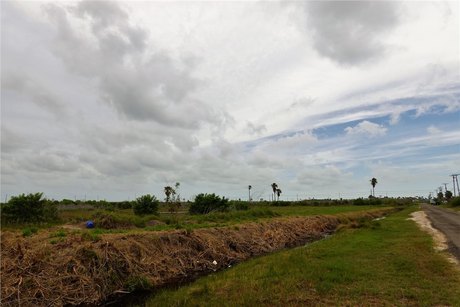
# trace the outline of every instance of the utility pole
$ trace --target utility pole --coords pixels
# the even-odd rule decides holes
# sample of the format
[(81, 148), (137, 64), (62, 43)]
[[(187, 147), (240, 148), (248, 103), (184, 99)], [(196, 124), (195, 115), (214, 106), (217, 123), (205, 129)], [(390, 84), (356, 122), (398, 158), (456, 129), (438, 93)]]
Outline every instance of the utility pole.
[(447, 184), (449, 183), (442, 183), (445, 187), (445, 192), (447, 192)]
[[(460, 194), (460, 190), (458, 182), (458, 180), (457, 176), (460, 175), (460, 174), (453, 174), (449, 176), (452, 176), (453, 182), (454, 197), (455, 197), (458, 192), (459, 196)], [(455, 192), (457, 191), (457, 193)]]

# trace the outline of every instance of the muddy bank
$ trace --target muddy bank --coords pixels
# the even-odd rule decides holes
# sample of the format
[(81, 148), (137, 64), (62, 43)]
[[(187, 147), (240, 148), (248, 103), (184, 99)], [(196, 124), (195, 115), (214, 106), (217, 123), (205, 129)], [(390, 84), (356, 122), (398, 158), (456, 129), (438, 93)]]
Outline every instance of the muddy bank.
[(251, 223), (230, 227), (202, 229), (190, 231), (146, 232), (127, 234), (107, 234), (97, 238), (88, 237), (79, 232), (70, 233), (56, 242), (50, 243), (49, 232), (23, 239), (19, 234), (1, 233), (1, 269), (2, 275), (1, 302), (3, 306), (38, 306), (49, 305), (53, 306), (87, 304), (99, 304), (116, 295), (128, 292), (134, 289), (156, 287), (177, 283), (193, 277), (222, 269), (251, 257), (265, 254), (285, 248), (298, 246), (319, 239), (332, 232), (342, 223), (354, 223), (358, 220), (375, 218), (383, 215), (391, 210), (376, 210), (366, 213), (353, 213), (336, 216), (320, 216), (296, 218), (279, 218), (257, 223)]

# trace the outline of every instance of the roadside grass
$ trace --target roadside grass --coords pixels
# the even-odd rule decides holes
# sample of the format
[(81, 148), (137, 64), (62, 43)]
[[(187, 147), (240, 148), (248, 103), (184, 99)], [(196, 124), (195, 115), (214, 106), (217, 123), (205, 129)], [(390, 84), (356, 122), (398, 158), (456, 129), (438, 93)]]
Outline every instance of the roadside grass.
[(442, 207), (453, 211), (460, 212), (460, 205), (453, 206), (452, 204), (448, 203), (446, 204), (444, 204), (439, 207)]
[(375, 209), (388, 208), (388, 206), (376, 205), (366, 205), (362, 206), (350, 205), (338, 205), (336, 206), (297, 206), (275, 207), (270, 207), (270, 210), (283, 216), (296, 216), (319, 215), (324, 215), (344, 213), (353, 212), (365, 211)]
[(409, 213), (416, 210), (413, 206), (379, 221), (363, 224), (362, 228), (343, 228), (336, 234), (324, 240), (299, 248), (281, 251), (267, 256), (259, 257), (237, 265), (230, 269), (201, 278), (195, 282), (177, 289), (162, 289), (147, 300), (146, 306), (200, 306), (204, 304), (208, 306), (253, 306), (257, 305), (272, 306), (288, 305), (293, 306), (311, 305), (384, 306), (404, 305), (427, 306), (460, 306), (460, 270), (445, 259), (443, 255), (433, 249), (433, 243), (431, 237), (418, 229), (415, 223), (407, 219)]
[(460, 196), (458, 196), (451, 199), (446, 203), (442, 205), (441, 206), (445, 208), (459, 212), (460, 210)]
[(444, 205), (441, 205), (440, 207), (451, 210), (453, 211), (460, 212), (460, 206), (451, 206), (448, 204)]

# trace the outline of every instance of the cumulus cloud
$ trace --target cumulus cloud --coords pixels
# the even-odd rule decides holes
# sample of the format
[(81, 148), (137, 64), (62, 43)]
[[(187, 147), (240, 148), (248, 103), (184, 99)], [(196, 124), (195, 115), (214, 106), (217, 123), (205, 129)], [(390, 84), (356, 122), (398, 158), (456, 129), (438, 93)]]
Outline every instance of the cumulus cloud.
[(191, 94), (201, 82), (192, 76), (193, 66), (175, 59), (164, 50), (148, 48), (148, 31), (138, 26), (132, 25), (128, 14), (121, 7), (119, 3), (102, 1), (83, 1), (74, 6), (65, 6), (49, 5), (45, 10), (57, 30), (54, 51), (61, 58), (70, 71), (77, 73), (96, 81), (100, 97), (118, 111), (120, 115), (130, 119), (158, 122), (166, 126), (176, 126), (195, 129), (203, 122), (219, 124), (223, 112), (192, 97)]
[(353, 127), (349, 127), (345, 128), (345, 132), (349, 135), (362, 135), (370, 137), (374, 137), (381, 136), (385, 135), (388, 129), (382, 125), (376, 124), (365, 120)]
[(260, 136), (261, 135), (267, 130), (266, 126), (264, 124), (258, 125), (254, 124), (251, 122), (247, 122), (246, 128), (249, 134), (252, 135)]
[(385, 51), (385, 44), (382, 36), (396, 26), (398, 22), (397, 4), (393, 2), (369, 1), (310, 1), (306, 3), (307, 23), (308, 27), (313, 33), (314, 47), (320, 54), (341, 64), (348, 65), (360, 64), (376, 58), (382, 55)]
[(27, 147), (28, 144), (26, 138), (17, 133), (14, 132), (6, 126), (2, 125), (1, 130), (1, 152), (3, 157), (3, 154), (11, 153), (13, 154), (18, 152)]
[[(2, 5), (2, 194), (42, 191), (52, 197), (80, 198), (88, 191), (88, 198), (125, 199), (147, 193), (162, 195), (162, 187), (181, 181), (181, 195), (187, 198), (202, 192), (213, 192), (233, 198), (247, 197), (247, 184), (252, 184), (255, 198), (267, 198), (271, 193), (270, 183), (278, 182), (283, 190), (283, 197), (291, 198), (308, 190), (308, 197), (331, 197), (331, 185), (352, 197), (368, 195), (368, 165), (400, 159), (402, 165), (416, 168), (420, 157), (430, 158), (439, 148), (446, 151), (442, 157), (449, 161), (432, 170), (458, 165), (458, 153), (449, 154), (459, 142), (458, 125), (453, 119), (460, 108), (457, 66), (458, 59), (454, 37), (457, 30), (458, 13), (455, 9), (440, 31), (438, 15), (426, 15), (437, 8), (425, 3), (365, 2), (309, 2), (295, 5), (272, 2), (229, 2), (224, 5), (205, 3), (92, 1), (39, 3), (10, 1)], [(399, 5), (412, 9), (413, 14), (400, 20), (397, 11)], [(308, 23), (311, 36), (295, 27), (300, 19)], [(388, 52), (388, 42), (402, 47)], [(436, 112), (436, 122), (422, 122), (428, 118)], [(382, 123), (390, 115), (390, 123), (383, 126), (372, 121)], [(307, 11), (297, 10), (298, 5), (305, 5)], [(446, 132), (436, 134), (438, 126)], [(421, 129), (400, 129), (409, 126)]]
[(31, 78), (25, 74), (17, 72), (10, 71), (3, 74), (2, 83), (2, 91), (12, 91), (18, 93), (35, 104), (41, 109), (53, 114), (58, 118), (65, 115), (67, 111), (66, 107), (62, 101), (61, 97), (57, 97), (52, 90), (48, 89), (35, 78)]

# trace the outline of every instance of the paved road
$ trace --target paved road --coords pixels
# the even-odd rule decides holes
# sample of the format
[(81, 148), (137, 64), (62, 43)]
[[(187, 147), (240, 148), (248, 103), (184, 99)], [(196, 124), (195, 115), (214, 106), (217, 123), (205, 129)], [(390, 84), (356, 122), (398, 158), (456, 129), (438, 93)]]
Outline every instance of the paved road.
[(425, 211), (433, 226), (445, 234), (448, 240), (449, 250), (459, 261), (460, 259), (460, 214), (446, 209), (424, 204), (421, 208)]

